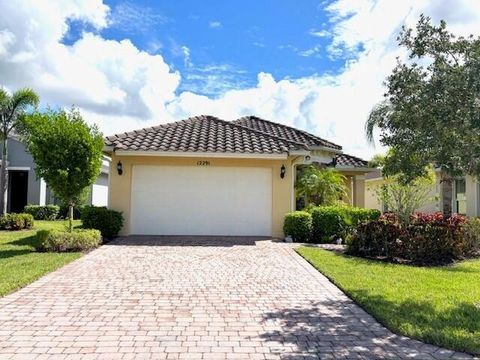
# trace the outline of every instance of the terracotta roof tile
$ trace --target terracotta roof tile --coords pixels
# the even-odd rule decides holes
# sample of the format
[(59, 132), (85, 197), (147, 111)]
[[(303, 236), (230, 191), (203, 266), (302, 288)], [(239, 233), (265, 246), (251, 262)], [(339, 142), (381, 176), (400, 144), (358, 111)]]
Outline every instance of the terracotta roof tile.
[(184, 120), (111, 136), (105, 138), (105, 144), (112, 147), (116, 150), (191, 152), (223, 152), (274, 154), (280, 154), (299, 149), (306, 149), (308, 145), (292, 140), (284, 139), (231, 122), (225, 121), (212, 116), (202, 115)]
[(360, 158), (350, 155), (345, 154), (341, 154), (336, 156), (336, 165), (339, 166), (360, 167), (368, 167), (368, 162)]
[(303, 143), (309, 146), (320, 146), (338, 150), (342, 150), (342, 147), (305, 131), (267, 120), (254, 116), (246, 116), (233, 121), (233, 123), (237, 124), (282, 138), (293, 141)]

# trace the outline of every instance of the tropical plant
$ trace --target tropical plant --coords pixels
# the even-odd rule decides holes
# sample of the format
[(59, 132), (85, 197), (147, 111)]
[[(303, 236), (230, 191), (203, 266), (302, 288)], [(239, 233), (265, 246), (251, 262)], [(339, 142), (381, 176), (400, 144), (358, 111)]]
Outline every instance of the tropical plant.
[(386, 177), (383, 182), (376, 191), (376, 196), (379, 202), (383, 204), (387, 211), (397, 214), (403, 224), (409, 223), (412, 214), (423, 206), (435, 200), (435, 196), (431, 194), (432, 187), (436, 184), (436, 177), (434, 171), (430, 170), (425, 176), (421, 176), (407, 183), (403, 183), (399, 181), (397, 176)]
[(427, 168), (431, 164), (441, 170), (442, 211), (447, 216), (451, 216), (452, 210), (453, 177), (468, 174), (476, 176), (480, 175), (480, 105), (479, 101), (480, 85), (480, 37), (457, 38), (447, 30), (445, 21), (441, 21), (439, 26), (432, 25), (429, 18), (422, 15), (417, 23), (416, 31), (404, 27), (398, 38), (399, 46), (403, 46), (409, 52), (409, 59), (405, 62), (400, 61), (386, 81), (387, 90), (383, 101), (372, 110), (366, 125), (367, 138), (373, 142), (374, 129), (380, 129), (380, 142), (394, 150), (386, 157), (383, 171), (385, 175), (399, 174), (399, 181), (407, 183), (418, 177), (426, 174)]
[(347, 189), (345, 184), (346, 178), (336, 170), (332, 168), (328, 168), (320, 169), (313, 165), (301, 170), (298, 180), (295, 185), (297, 197), (303, 197), (305, 200), (305, 205), (306, 207), (312, 204), (317, 205), (333, 205), (338, 203), (347, 197)]
[(44, 112), (35, 112), (26, 118), (24, 140), (28, 150), (33, 157), (36, 165), (35, 171), (38, 176), (44, 179), (57, 198), (69, 206), (69, 230), (73, 231), (73, 207), (79, 203), (86, 188), (92, 185), (100, 172), (103, 143), (103, 138), (96, 126), (88, 126), (77, 110), (73, 109), (69, 111), (58, 111), (48, 110)]
[(13, 130), (19, 127), (21, 121), (30, 107), (36, 107), (39, 102), (39, 97), (32, 89), (24, 88), (18, 90), (12, 94), (9, 94), (5, 89), (0, 89), (0, 135), (2, 143), (2, 156), (0, 174), (0, 210), (2, 215), (6, 215), (8, 201), (7, 197), (8, 191), (8, 171), (7, 167), (8, 155), (8, 137)]

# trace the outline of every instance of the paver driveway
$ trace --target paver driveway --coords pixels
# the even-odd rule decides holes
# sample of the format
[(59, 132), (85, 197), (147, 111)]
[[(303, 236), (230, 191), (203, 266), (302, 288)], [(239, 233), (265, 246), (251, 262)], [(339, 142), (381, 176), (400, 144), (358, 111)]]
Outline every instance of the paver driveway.
[(377, 358), (393, 357), (445, 358), (462, 355), (393, 335), (376, 322), (301, 258), (286, 244), (248, 239), (139, 237), (122, 239), (110, 245), (106, 245), (23, 289), (0, 300), (0, 358), (39, 358), (124, 359), (137, 358), (160, 359), (166, 358), (205, 359), (348, 358)]

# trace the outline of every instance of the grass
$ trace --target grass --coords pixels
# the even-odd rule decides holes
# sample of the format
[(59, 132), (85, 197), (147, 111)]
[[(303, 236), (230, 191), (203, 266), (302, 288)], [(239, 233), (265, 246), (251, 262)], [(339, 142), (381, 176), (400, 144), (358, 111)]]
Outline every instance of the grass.
[[(3, 296), (24, 286), (32, 282), (45, 274), (54, 270), (80, 257), (81, 253), (77, 252), (67, 253), (46, 253), (36, 252), (34, 248), (35, 236), (37, 230), (44, 229), (64, 229), (68, 223), (67, 221), (35, 221), (35, 226), (33, 230), (10, 231), (0, 231), (0, 296)], [(75, 225), (80, 225), (80, 221), (76, 221)]]
[(460, 351), (480, 354), (480, 259), (461, 262), (451, 266), (439, 267), (417, 267), (387, 263), (348, 256), (316, 248), (302, 247), (296, 251), (340, 288), (357, 303), (393, 332), (421, 340), (433, 344)]

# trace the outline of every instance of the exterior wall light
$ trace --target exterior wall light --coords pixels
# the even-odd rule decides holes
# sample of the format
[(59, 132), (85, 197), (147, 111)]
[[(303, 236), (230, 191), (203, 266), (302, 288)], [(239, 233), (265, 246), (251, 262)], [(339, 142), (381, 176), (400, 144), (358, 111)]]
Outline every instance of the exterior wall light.
[(285, 165), (282, 164), (280, 171), (280, 176), (282, 180), (285, 177), (286, 169)]
[(117, 168), (116, 166), (118, 174), (118, 175), (122, 175), (123, 173), (123, 165), (121, 161), (120, 160), (117, 164)]

